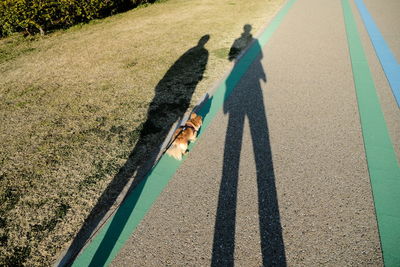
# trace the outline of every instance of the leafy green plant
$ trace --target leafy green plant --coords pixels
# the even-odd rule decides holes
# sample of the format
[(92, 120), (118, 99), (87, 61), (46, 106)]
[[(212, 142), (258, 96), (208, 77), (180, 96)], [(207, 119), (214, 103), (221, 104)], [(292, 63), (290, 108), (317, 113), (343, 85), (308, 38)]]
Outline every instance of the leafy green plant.
[(65, 28), (78, 23), (87, 22), (93, 19), (105, 17), (113, 14), (131, 9), (141, 4), (152, 3), (157, 0), (85, 0), (81, 1), (77, 0), (4, 0), (0, 2), (0, 37), (6, 36), (14, 32), (23, 32), (28, 35), (39, 33), (43, 35), (47, 31), (59, 28)]

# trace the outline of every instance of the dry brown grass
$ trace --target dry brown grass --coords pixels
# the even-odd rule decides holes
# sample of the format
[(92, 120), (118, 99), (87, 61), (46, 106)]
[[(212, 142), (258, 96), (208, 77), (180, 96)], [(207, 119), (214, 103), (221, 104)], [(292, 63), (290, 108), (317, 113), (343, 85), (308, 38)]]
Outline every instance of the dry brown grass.
[(208, 33), (211, 37), (206, 47), (210, 53), (204, 78), (198, 85), (192, 98), (192, 105), (221, 78), (231, 63), (226, 60), (229, 49), (234, 39), (240, 36), (244, 23), (252, 24), (254, 35), (268, 21), (281, 5), (284, 0), (199, 0), (193, 1), (171, 0), (166, 2), (139, 9), (40, 38), (26, 40), (19, 36), (0, 40), (0, 218), (0, 265), (12, 265), (43, 266), (50, 265), (71, 240), (80, 228), (101, 194), (126, 160), (137, 140), (140, 127), (146, 119), (147, 109), (154, 95), (154, 88), (172, 64), (186, 51), (197, 44), (200, 37)]

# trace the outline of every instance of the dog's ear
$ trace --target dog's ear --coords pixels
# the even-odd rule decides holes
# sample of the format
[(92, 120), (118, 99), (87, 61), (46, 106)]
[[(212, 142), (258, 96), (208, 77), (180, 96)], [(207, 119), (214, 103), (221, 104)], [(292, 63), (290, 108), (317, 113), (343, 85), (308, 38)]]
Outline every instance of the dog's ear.
[(194, 119), (197, 115), (194, 113), (193, 112), (190, 116), (190, 119)]

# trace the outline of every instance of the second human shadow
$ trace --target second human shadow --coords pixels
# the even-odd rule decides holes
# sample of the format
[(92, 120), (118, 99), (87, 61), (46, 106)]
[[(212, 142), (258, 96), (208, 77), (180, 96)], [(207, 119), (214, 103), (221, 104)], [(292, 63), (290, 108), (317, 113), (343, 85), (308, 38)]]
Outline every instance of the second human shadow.
[[(233, 44), (229, 54), (229, 60), (235, 60), (242, 50), (250, 44), (249, 52), (258, 55), (244, 75), (241, 82), (237, 85), (237, 73), (241, 72), (243, 67), (239, 59), (235, 61), (235, 66), (226, 81), (226, 95), (223, 110), (229, 117), (225, 140), (224, 157), (222, 176), (219, 192), (214, 234), (211, 266), (234, 266), (235, 234), (237, 212), (237, 200), (239, 173), (239, 165), (241, 158), (242, 141), (246, 116), (249, 121), (256, 172), (259, 226), (262, 261), (262, 266), (286, 266), (286, 261), (278, 203), (267, 119), (266, 110), (264, 105), (262, 88), (260, 82), (266, 82), (267, 78), (261, 62), (263, 56), (261, 47), (258, 41), (250, 35), (251, 25), (245, 25), (243, 34)], [(229, 92), (233, 93), (228, 99)]]

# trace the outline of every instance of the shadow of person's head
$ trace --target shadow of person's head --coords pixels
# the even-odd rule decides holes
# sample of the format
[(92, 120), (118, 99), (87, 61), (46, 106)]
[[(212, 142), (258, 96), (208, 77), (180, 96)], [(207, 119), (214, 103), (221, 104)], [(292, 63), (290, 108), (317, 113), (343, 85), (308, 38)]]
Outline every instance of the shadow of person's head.
[(198, 42), (198, 45), (196, 46), (200, 47), (204, 47), (206, 43), (207, 43), (210, 38), (210, 36), (211, 35), (207, 34), (203, 36), (202, 36)]
[(228, 56), (228, 60), (231, 61), (236, 60), (237, 58), (244, 49), (250, 44), (253, 39), (253, 37), (251, 33), (252, 27), (250, 24), (245, 24), (243, 27), (243, 32), (239, 38), (235, 39), (235, 40), (230, 49)]
[(244, 31), (242, 35), (251, 35), (250, 33), (252, 29), (252, 26), (249, 24), (245, 24), (243, 28)]

